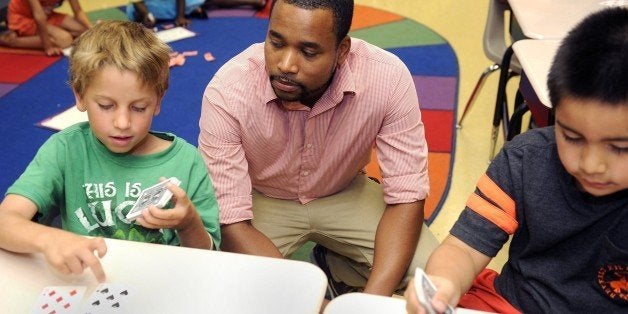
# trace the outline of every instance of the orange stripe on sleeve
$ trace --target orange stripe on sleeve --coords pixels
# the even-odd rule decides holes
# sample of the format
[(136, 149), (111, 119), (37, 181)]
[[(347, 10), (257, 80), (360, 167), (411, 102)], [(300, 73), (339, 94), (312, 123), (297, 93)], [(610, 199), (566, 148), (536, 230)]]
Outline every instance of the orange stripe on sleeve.
[(518, 227), (518, 223), (515, 218), (510, 216), (499, 208), (488, 201), (476, 194), (474, 192), (469, 198), (466, 205), (472, 210), (483, 217), (487, 219), (496, 225), (509, 235), (512, 235)]
[(478, 180), (477, 186), (482, 193), (510, 216), (514, 219), (516, 219), (516, 209), (514, 200), (507, 194), (493, 181), (485, 174)]

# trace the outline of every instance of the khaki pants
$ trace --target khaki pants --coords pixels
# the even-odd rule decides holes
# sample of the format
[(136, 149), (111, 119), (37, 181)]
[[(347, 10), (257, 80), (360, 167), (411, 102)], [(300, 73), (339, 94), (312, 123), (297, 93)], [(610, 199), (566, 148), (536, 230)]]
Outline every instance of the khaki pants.
[[(336, 194), (303, 204), (296, 201), (282, 200), (267, 197), (253, 190), (254, 227), (270, 238), (284, 256), (289, 256), (309, 240), (328, 248), (327, 262), (334, 279), (354, 287), (364, 287), (371, 271), (373, 261), (375, 232), (386, 205), (383, 200), (381, 186), (364, 175), (358, 175), (346, 189)], [(424, 268), (428, 258), (439, 243), (424, 223), (419, 242), (410, 266), (398, 289), (404, 289), (417, 266)]]

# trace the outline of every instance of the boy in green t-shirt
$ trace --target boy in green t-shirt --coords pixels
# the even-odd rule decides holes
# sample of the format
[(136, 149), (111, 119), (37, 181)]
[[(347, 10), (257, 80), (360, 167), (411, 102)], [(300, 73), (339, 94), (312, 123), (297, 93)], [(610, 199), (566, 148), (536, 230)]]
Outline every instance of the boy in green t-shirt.
[[(99, 281), (105, 281), (105, 273), (95, 252), (102, 258), (107, 250), (104, 237), (207, 249), (216, 248), (220, 243), (218, 209), (212, 185), (203, 161), (196, 147), (169, 133), (151, 132), (150, 128), (153, 117), (159, 114), (161, 101), (168, 86), (169, 74), (169, 47), (158, 39), (152, 31), (132, 22), (108, 21), (98, 24), (77, 39), (70, 57), (70, 84), (75, 94), (77, 109), (87, 112), (89, 123), (79, 123), (51, 136), (42, 147), (22, 175), (9, 189), (0, 206), (0, 247), (7, 250), (24, 253), (42, 253), (53, 268), (64, 274), (81, 274), (88, 266)], [(161, 209), (151, 205), (135, 220), (127, 219), (126, 215), (135, 203), (140, 192), (158, 182), (161, 177), (175, 177), (181, 181), (180, 187), (170, 183), (166, 185), (173, 195), (169, 209)], [(58, 214), (61, 219), (62, 230), (31, 221), (48, 221)]]

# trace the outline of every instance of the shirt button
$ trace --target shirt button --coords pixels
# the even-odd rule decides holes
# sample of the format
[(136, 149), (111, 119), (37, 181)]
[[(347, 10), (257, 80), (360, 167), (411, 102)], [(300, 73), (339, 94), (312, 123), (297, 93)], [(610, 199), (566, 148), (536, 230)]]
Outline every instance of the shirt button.
[(302, 174), (302, 176), (308, 176), (309, 174), (309, 172), (307, 171), (303, 171)]
[(312, 148), (312, 144), (309, 144), (309, 142), (306, 146), (307, 150), (308, 149)]

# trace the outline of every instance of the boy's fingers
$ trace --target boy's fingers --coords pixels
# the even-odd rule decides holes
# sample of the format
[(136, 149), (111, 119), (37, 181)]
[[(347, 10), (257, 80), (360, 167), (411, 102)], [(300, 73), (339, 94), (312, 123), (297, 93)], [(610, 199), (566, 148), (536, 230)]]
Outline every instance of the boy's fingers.
[(442, 299), (435, 297), (434, 298), (432, 301), (432, 305), (436, 311), (440, 313), (444, 313), (446, 309), (446, 304)]
[(100, 237), (93, 240), (95, 240), (95, 250), (98, 254), (99, 259), (100, 258), (104, 257), (107, 252), (107, 247), (105, 242), (103, 238)]
[[(106, 278), (104, 270), (100, 262), (99, 257), (102, 257), (106, 254), (107, 250), (106, 244), (103, 238), (99, 237), (99, 238), (90, 239), (89, 248), (88, 252), (83, 256), (82, 255), (82, 260), (85, 266), (90, 268), (92, 272), (95, 276), (99, 282), (104, 282)], [(98, 257), (93, 253), (97, 251)]]
[(75, 258), (68, 259), (65, 264), (68, 270), (69, 270), (69, 274), (75, 274), (77, 275), (82, 274), (83, 270), (83, 266), (79, 259)]
[(97, 262), (97, 263), (89, 267), (94, 275), (99, 282), (103, 282), (106, 280), (106, 276), (101, 264), (99, 263), (101, 262)]
[(106, 276), (103, 268), (101, 264), (99, 259), (92, 253), (88, 253), (88, 256), (83, 260), (85, 265), (90, 268), (92, 272), (96, 278), (99, 282), (104, 282), (106, 278)]

